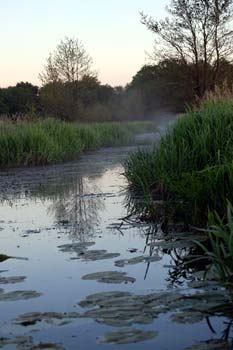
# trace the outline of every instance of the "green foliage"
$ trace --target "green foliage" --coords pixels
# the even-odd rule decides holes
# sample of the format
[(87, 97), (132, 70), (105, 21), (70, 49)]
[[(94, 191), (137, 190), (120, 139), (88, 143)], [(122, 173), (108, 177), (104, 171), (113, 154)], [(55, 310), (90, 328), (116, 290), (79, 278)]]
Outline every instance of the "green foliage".
[(134, 89), (121, 89), (113, 88), (108, 85), (103, 85), (94, 77), (84, 77), (82, 80), (73, 82), (61, 82), (61, 81), (49, 83), (43, 86), (40, 90), (40, 101), (42, 110), (45, 115), (52, 115), (59, 119), (76, 121), (78, 120), (83, 122), (90, 121), (94, 122), (105, 121), (132, 120), (142, 119), (144, 115), (142, 106), (141, 95), (139, 92)]
[(189, 72), (189, 67), (182, 62), (176, 59), (167, 59), (161, 61), (157, 64), (153, 65), (144, 65), (136, 74), (133, 78), (131, 83), (128, 86), (128, 90), (138, 91), (141, 96), (145, 116), (154, 115), (162, 110), (179, 111), (177, 112), (184, 111), (185, 104), (194, 100), (195, 96), (192, 81)]
[(143, 188), (149, 188), (153, 198), (156, 199), (159, 191), (168, 202), (174, 200), (183, 207), (183, 215), (195, 222), (206, 221), (209, 209), (216, 210), (219, 214), (223, 213), (226, 202), (225, 198), (233, 199), (233, 162), (232, 158), (233, 150), (233, 101), (223, 99), (220, 101), (210, 101), (204, 102), (199, 111), (190, 110), (173, 125), (162, 138), (159, 146), (148, 152), (143, 151), (139, 151), (131, 156), (127, 162), (125, 174), (132, 188), (137, 192), (143, 192)]
[(7, 123), (0, 124), (0, 166), (4, 167), (24, 165), (33, 165), (53, 163), (67, 160), (76, 159), (83, 151), (92, 150), (102, 146), (109, 146), (129, 143), (132, 139), (133, 134), (140, 128), (140, 132), (151, 127), (151, 123), (98, 123), (88, 124), (68, 123), (59, 121), (52, 119), (41, 120), (43, 121), (31, 122), (23, 122), (15, 124)]
[(224, 282), (232, 282), (233, 270), (233, 206), (228, 202), (226, 217), (222, 220), (216, 212), (210, 213), (209, 218), (209, 227), (207, 231), (209, 236), (209, 247), (199, 242), (196, 242), (197, 245), (201, 247), (205, 255), (204, 255), (211, 263), (210, 267), (214, 267), (218, 278)]
[(0, 114), (9, 114), (9, 115), (30, 113), (33, 110), (38, 108), (39, 101), (38, 94), (38, 87), (31, 84), (27, 82), (21, 82), (12, 87), (12, 86), (4, 89), (0, 89)]
[[(101, 115), (95, 111), (93, 112), (96, 106), (103, 106), (107, 107), (113, 96), (113, 88), (107, 85), (101, 85), (97, 78), (93, 77), (83, 77), (81, 81), (67, 82), (58, 81), (45, 84), (40, 90), (40, 101), (42, 110), (45, 115), (52, 115), (60, 119), (67, 120), (80, 121), (101, 121)], [(109, 120), (105, 116), (105, 120)]]

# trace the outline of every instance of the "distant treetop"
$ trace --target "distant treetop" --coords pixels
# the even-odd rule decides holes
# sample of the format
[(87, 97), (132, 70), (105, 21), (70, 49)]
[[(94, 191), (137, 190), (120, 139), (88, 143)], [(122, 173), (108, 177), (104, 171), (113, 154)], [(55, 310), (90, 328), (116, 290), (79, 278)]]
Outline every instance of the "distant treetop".
[(43, 70), (39, 77), (43, 84), (54, 82), (71, 82), (80, 81), (83, 77), (90, 76), (95, 76), (95, 72), (91, 69), (92, 63), (92, 59), (86, 51), (82, 43), (79, 39), (75, 38), (71, 38), (65, 37), (57, 46), (55, 51), (49, 55)]

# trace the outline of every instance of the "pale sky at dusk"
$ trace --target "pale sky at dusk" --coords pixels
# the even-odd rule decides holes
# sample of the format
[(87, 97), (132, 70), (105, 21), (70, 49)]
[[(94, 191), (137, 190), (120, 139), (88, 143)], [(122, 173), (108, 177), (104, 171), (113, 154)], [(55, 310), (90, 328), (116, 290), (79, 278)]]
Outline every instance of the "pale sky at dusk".
[(50, 52), (54, 50), (59, 41), (65, 37), (76, 37), (82, 41), (87, 51), (93, 59), (95, 69), (101, 82), (113, 85), (126, 85), (145, 62), (146, 58), (145, 51), (151, 52), (153, 48), (154, 35), (145, 28), (140, 22), (139, 12), (142, 10), (156, 18), (164, 17), (165, 13), (164, 7), (171, 1), (166, 0), (58, 0), (0, 0), (1, 8), (0, 12), (1, 50), (0, 79), (0, 87), (14, 85), (20, 81), (28, 81), (36, 84), (40, 84), (38, 77)]

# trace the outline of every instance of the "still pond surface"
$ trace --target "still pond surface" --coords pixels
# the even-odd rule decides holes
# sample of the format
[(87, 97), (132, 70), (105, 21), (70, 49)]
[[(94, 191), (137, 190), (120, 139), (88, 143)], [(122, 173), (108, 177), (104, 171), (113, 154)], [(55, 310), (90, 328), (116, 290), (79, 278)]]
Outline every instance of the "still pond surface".
[(127, 184), (123, 174), (123, 161), (134, 147), (104, 149), (85, 155), (77, 162), (54, 166), (12, 170), (1, 172), (0, 179), (1, 202), (0, 207), (0, 253), (13, 257), (0, 262), (0, 348), (26, 350), (33, 349), (128, 350), (231, 349), (231, 345), (223, 340), (230, 322), (228, 318), (219, 317), (207, 310), (229, 301), (227, 293), (220, 287), (212, 283), (204, 285), (198, 282), (198, 274), (190, 276), (187, 272), (180, 273), (176, 268), (177, 258), (186, 252), (178, 245), (176, 250), (165, 249), (167, 245), (159, 246), (161, 232), (154, 233), (157, 228), (147, 225), (132, 223), (122, 220), (127, 216), (126, 199)]

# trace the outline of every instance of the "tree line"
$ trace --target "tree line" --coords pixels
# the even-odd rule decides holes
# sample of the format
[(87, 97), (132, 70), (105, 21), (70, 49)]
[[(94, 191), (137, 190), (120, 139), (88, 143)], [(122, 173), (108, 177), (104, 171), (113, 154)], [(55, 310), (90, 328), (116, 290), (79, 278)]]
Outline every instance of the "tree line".
[(217, 86), (226, 85), (231, 88), (233, 83), (233, 67), (232, 63), (233, 45), (233, 32), (232, 28), (233, 8), (233, 0), (172, 0), (169, 7), (167, 7), (168, 16), (163, 20), (159, 21), (141, 12), (141, 22), (155, 35), (155, 47), (150, 64), (145, 65), (136, 73), (131, 82), (124, 87), (112, 87), (99, 82), (96, 72), (92, 68), (92, 60), (86, 51), (81, 41), (75, 38), (66, 38), (59, 43), (54, 51), (49, 55), (43, 70), (39, 76), (42, 83), (40, 88), (29, 83), (19, 82), (16, 86), (0, 89), (0, 114), (11, 116), (22, 114), (35, 114), (41, 116), (48, 116), (71, 121), (94, 121), (150, 118), (164, 111), (169, 112), (183, 112), (187, 104), (193, 104), (203, 97), (207, 92), (212, 90)]

